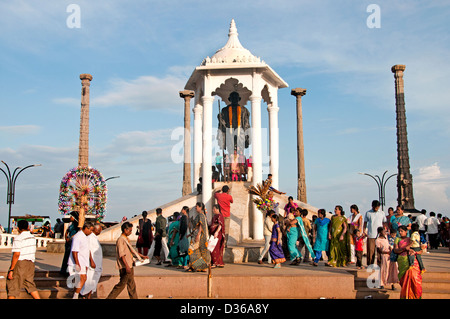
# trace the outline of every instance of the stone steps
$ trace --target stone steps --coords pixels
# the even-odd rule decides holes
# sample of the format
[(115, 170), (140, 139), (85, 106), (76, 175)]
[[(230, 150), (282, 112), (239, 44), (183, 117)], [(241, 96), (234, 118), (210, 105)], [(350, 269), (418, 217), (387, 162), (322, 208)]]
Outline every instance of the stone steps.
[[(364, 270), (349, 270), (348, 272), (353, 274), (355, 278), (355, 283), (356, 299), (363, 299), (370, 295), (374, 299), (400, 299), (400, 290), (401, 288), (399, 284), (394, 284), (395, 290), (391, 290), (391, 286), (383, 288), (385, 289), (368, 288), (367, 283), (367, 279), (371, 273)], [(426, 271), (423, 275), (422, 281), (423, 299), (450, 299), (450, 273), (446, 272), (430, 272)]]

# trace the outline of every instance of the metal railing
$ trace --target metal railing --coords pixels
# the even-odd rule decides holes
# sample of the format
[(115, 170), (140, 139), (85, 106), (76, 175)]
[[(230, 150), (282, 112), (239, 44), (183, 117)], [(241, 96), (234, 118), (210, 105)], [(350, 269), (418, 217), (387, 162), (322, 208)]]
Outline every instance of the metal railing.
[[(0, 249), (8, 249), (12, 248), (12, 246), (14, 239), (17, 235), (16, 234), (0, 233)], [(56, 241), (59, 242), (64, 242), (64, 240), (63, 239), (59, 239), (43, 237), (36, 237), (35, 235), (36, 240), (36, 244), (37, 248), (46, 247), (47, 247), (48, 242), (52, 242)]]

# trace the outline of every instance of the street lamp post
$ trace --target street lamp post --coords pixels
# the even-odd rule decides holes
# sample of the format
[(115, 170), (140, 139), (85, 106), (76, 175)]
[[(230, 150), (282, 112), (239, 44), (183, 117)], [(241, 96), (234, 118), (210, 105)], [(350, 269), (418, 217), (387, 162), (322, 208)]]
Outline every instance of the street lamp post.
[(382, 210), (384, 210), (385, 200), (385, 187), (388, 180), (392, 177), (397, 175), (398, 174), (394, 174), (390, 176), (385, 180), (385, 176), (388, 171), (386, 170), (383, 174), (381, 179), (378, 175), (373, 176), (369, 174), (365, 173), (359, 173), (359, 174), (368, 176), (375, 180), (376, 184), (377, 183), (379, 195), (379, 200), (382, 207)]
[(107, 178), (106, 177), (105, 182), (111, 179), (120, 178), (120, 176), (114, 176), (112, 177)]
[(16, 167), (11, 175), (10, 167), (3, 161), (2, 162), (7, 168), (7, 172), (1, 168), (0, 169), (4, 174), (7, 180), (7, 203), (9, 206), (8, 227), (8, 231), (11, 232), (10, 226), (11, 212), (12, 204), (14, 204), (15, 190), (16, 181), (21, 172), (31, 167), (34, 167), (41, 166), (41, 164), (29, 165), (23, 168), (21, 167)]

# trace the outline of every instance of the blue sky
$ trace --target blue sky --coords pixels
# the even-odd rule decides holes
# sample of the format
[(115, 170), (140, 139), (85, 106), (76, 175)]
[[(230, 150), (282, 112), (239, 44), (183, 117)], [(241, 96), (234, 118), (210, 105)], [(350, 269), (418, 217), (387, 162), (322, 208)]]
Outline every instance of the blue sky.
[[(378, 198), (374, 180), (357, 173), (382, 174), (386, 169), (390, 175), (397, 172), (394, 81), (390, 68), (395, 64), (405, 64), (405, 91), (411, 171), (413, 175), (416, 207), (449, 215), (450, 181), (450, 155), (448, 144), (450, 135), (449, 24), (450, 6), (447, 1), (226, 1), (88, 1), (4, 1), (0, 3), (0, 85), (2, 115), (0, 119), (0, 158), (12, 167), (38, 163), (44, 165), (23, 172), (18, 179), (13, 215), (29, 213), (47, 215), (57, 219), (59, 183), (67, 171), (77, 165), (80, 109), (80, 73), (92, 73), (90, 121), (90, 165), (101, 171), (105, 177), (122, 176), (108, 182), (109, 191), (107, 221), (116, 221), (156, 207), (181, 196), (182, 164), (172, 161), (171, 153), (181, 140), (171, 140), (172, 131), (183, 125), (183, 101), (178, 94), (196, 66), (226, 43), (230, 20), (235, 18), (241, 43), (255, 55), (261, 57), (289, 84), (289, 88), (279, 90), (280, 156), (280, 189), (296, 197), (296, 145), (295, 98), (289, 94), (293, 87), (307, 88), (303, 101), (304, 137), (308, 201), (311, 205), (331, 211), (338, 203), (347, 211), (354, 202), (363, 211), (369, 210), (371, 200)], [(7, 224), (6, 179), (0, 177), (0, 224)], [(380, 7), (381, 28), (369, 28), (367, 6), (376, 4)], [(68, 28), (66, 21), (71, 13), (66, 10), (71, 3), (80, 7), (80, 28)], [(387, 206), (395, 205), (397, 195), (395, 178), (387, 184)], [(263, 129), (268, 127), (267, 113), (263, 105)]]

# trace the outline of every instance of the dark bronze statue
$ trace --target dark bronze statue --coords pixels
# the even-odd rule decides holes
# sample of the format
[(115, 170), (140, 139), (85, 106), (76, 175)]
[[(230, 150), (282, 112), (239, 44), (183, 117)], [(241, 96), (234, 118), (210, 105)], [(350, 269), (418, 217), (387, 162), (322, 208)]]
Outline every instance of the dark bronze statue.
[(218, 116), (219, 123), (218, 128), (218, 135), (217, 137), (219, 146), (222, 150), (226, 149), (229, 154), (232, 154), (236, 149), (239, 153), (250, 146), (250, 124), (249, 120), (250, 114), (247, 108), (239, 105), (240, 98), (239, 93), (234, 91), (229, 96), (230, 104), (223, 108)]

